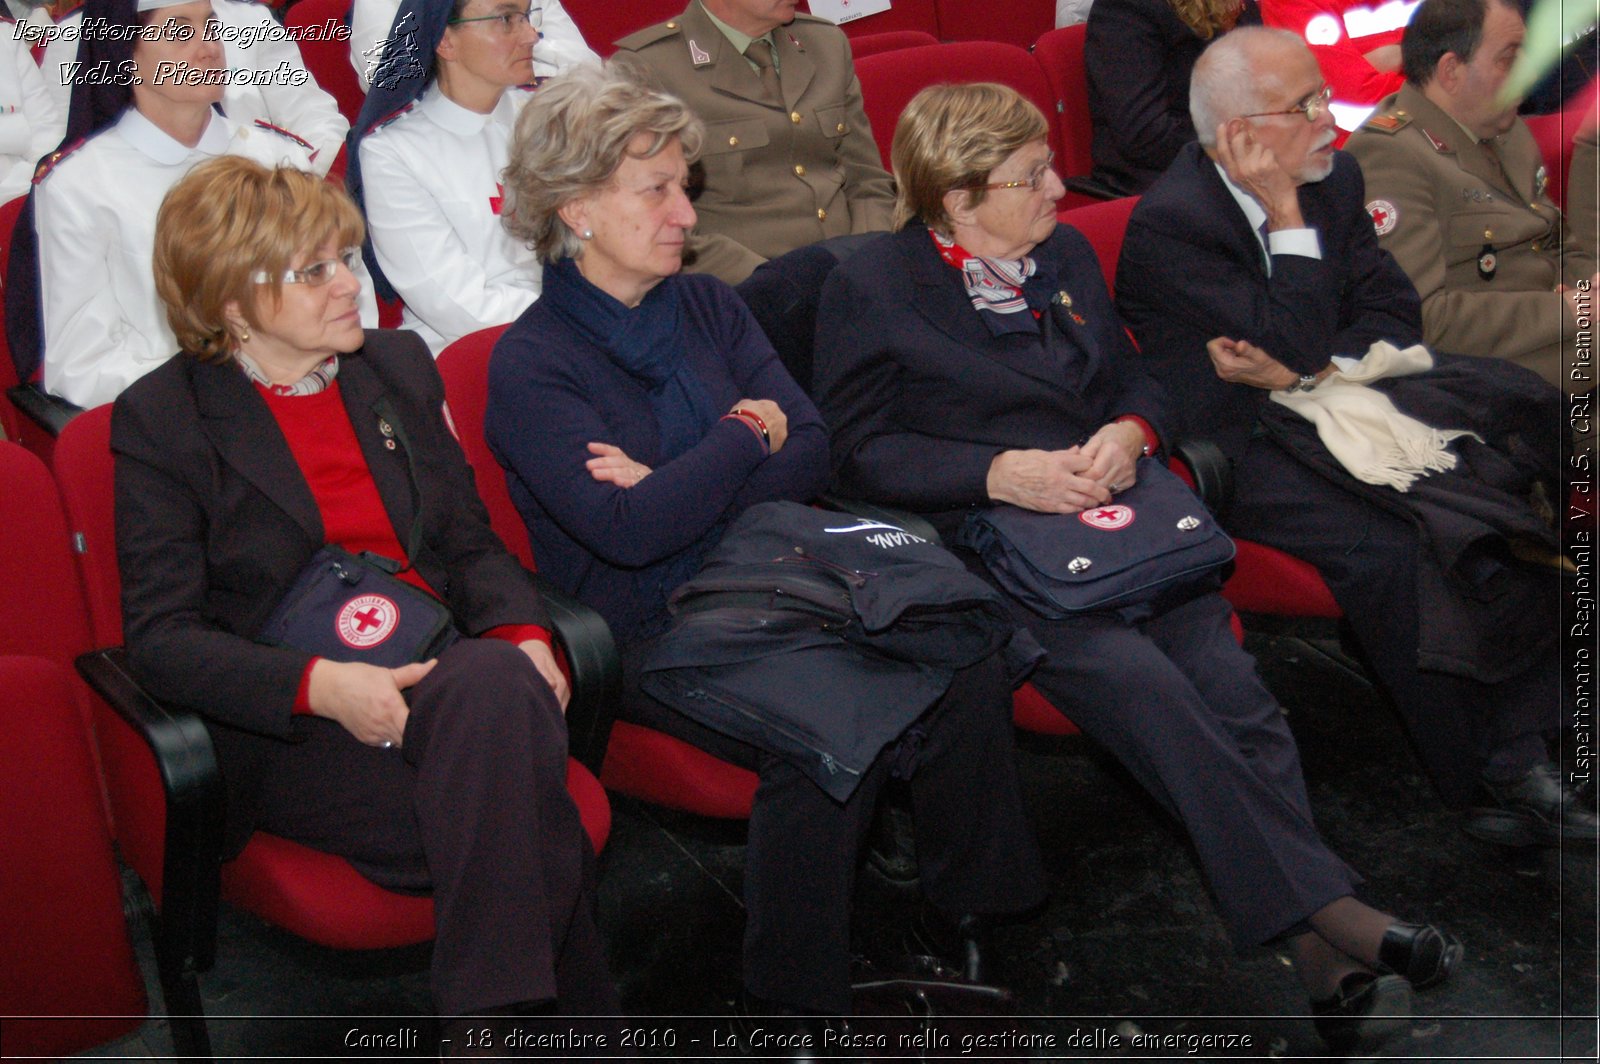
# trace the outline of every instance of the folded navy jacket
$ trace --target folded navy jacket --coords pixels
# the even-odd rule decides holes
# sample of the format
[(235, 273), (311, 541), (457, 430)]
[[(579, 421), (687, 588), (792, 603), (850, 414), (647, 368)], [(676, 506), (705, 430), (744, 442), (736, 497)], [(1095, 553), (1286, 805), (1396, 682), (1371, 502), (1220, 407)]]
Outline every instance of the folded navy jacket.
[(642, 689), (693, 720), (791, 761), (838, 801), (847, 799), (875, 758), (919, 719), (946, 691), (955, 672), (1000, 651), (1017, 683), (1044, 654), (1029, 633), (1014, 626), (1000, 592), (971, 574), (945, 548), (889, 524), (784, 501), (754, 505), (733, 523), (696, 576), (675, 590), (668, 601), (674, 621), (649, 649), (643, 664)]

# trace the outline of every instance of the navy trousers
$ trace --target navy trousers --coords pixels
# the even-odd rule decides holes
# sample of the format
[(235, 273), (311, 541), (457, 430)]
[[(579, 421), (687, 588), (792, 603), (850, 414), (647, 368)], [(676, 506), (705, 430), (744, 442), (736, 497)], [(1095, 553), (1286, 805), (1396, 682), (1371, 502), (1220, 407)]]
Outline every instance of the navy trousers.
[[(1278, 704), (1257, 675), (1254, 659), (1239, 646), (1230, 629), (1231, 608), (1218, 594), (1205, 594), (1136, 626), (1111, 615), (1093, 614), (1061, 620), (1046, 619), (1013, 602), (1014, 618), (1032, 632), (1049, 654), (1030, 678), (1041, 693), (1121, 762), (1142, 786), (1186, 828), (1233, 940), (1240, 947), (1256, 945), (1290, 931), (1328, 903), (1352, 893), (1359, 877), (1323, 843), (1312, 817), (1295, 742)], [(971, 571), (989, 580), (981, 560), (961, 551)]]
[(615, 1014), (619, 1012), (594, 914), (594, 853), (566, 786), (567, 732), (558, 702), (527, 656), (509, 642), (464, 639), (445, 651), (427, 677), (408, 692), (410, 712), (402, 747), (386, 750), (361, 744), (336, 722), (317, 718), (304, 743), (286, 744), (269, 769), (258, 828), (346, 858), (364, 875), (390, 889), (434, 894), (437, 930), (432, 962), (432, 990), (436, 1006), (445, 1017), (553, 998), (563, 1014)]

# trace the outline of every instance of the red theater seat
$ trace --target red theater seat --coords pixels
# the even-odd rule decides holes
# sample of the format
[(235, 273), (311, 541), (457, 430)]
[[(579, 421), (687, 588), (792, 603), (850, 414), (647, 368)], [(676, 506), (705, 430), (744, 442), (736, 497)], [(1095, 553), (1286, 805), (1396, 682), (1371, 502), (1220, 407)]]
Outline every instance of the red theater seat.
[(563, 7), (572, 18), (589, 47), (604, 58), (615, 52), (614, 42), (639, 30), (679, 15), (688, 7), (689, 0), (574, 0), (564, 0)]
[(1012, 44), (984, 41), (968, 41), (896, 50), (862, 57), (855, 64), (862, 88), (866, 113), (885, 167), (889, 166), (889, 152), (895, 125), (906, 104), (926, 86), (947, 83), (996, 82), (1010, 86), (1038, 106), (1051, 124), (1049, 139), (1052, 150), (1061, 151), (1053, 122), (1054, 98), (1041, 68), (1025, 50)]
[(993, 0), (937, 0), (938, 18), (941, 36), (947, 40), (982, 40), (1004, 42), (1027, 48), (1055, 26), (1055, 0), (1005, 0), (997, 3)]
[(850, 42), (853, 57), (858, 59), (864, 56), (911, 47), (921, 47), (941, 43), (931, 33), (915, 30), (900, 30), (854, 36)]
[[(318, 40), (302, 37), (296, 42), (303, 61), (320, 87), (333, 96), (342, 115), (351, 123), (355, 122), (364, 101), (364, 93), (351, 61), (351, 41), (336, 34), (327, 39)], [(301, 30), (314, 26), (321, 27), (329, 24), (340, 27), (347, 26), (346, 18), (353, 5), (352, 0), (299, 0), (288, 8), (284, 21), (287, 27)]]

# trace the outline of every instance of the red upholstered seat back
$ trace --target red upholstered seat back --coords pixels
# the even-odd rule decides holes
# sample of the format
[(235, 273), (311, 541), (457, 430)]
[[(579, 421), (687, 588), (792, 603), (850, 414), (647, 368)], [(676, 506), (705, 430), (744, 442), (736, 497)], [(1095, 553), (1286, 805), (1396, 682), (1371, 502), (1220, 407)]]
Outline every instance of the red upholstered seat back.
[[(331, 35), (331, 39), (315, 40), (307, 36), (297, 41), (302, 60), (320, 87), (334, 97), (341, 113), (349, 122), (354, 123), (364, 101), (364, 94), (351, 61), (351, 41), (338, 39), (341, 35)], [(351, 0), (299, 0), (287, 10), (284, 20), (288, 27), (298, 29), (330, 23), (337, 26), (346, 26), (345, 18), (353, 6)]]
[(1052, 150), (1061, 150), (1054, 122), (1054, 98), (1041, 68), (1025, 50), (1015, 45), (988, 41), (968, 41), (902, 49), (861, 57), (855, 64), (861, 83), (866, 113), (885, 167), (889, 167), (889, 153), (896, 122), (908, 102), (926, 86), (945, 83), (996, 82), (1010, 86), (1039, 107), (1050, 124), (1049, 140)]
[(614, 42), (639, 30), (679, 15), (688, 7), (688, 0), (564, 0), (563, 7), (577, 25), (589, 47), (603, 58), (615, 52)]
[(1085, 23), (1051, 30), (1038, 37), (1033, 47), (1033, 54), (1049, 85), (1061, 142), (1058, 151), (1058, 172), (1066, 176), (1085, 176), (1092, 171), (1091, 144), (1092, 131), (1084, 57)]
[(1085, 205), (1061, 212), (1058, 216), (1060, 221), (1075, 228), (1087, 238), (1095, 251), (1108, 289), (1114, 294), (1114, 283), (1117, 265), (1129, 217), (1139, 198), (1135, 196)]
[(964, 40), (973, 39), (1006, 42), (1027, 48), (1055, 26), (1055, 0), (937, 0), (940, 33), (945, 40)]
[[(43, 657), (0, 657), (0, 730), (6, 735), (0, 753), (0, 862), (5, 869), (4, 905), (0, 907), (0, 1011), (7, 1015), (3, 1039), (7, 1055), (56, 1057), (76, 1053), (127, 1033), (141, 1023), (148, 1005), (122, 910), (120, 877), (113, 854), (91, 741), (78, 707), (76, 683), (68, 667)], [(33, 602), (11, 599), (2, 613), (28, 612)]]
[(526, 527), (508, 492), (505, 475), (484, 438), (483, 428), (486, 409), (488, 366), (493, 347), (507, 326), (502, 325), (480, 330), (451, 343), (439, 355), (437, 366), (444, 380), (452, 421), (475, 478), (478, 493), (489, 513), (491, 526), (512, 553), (531, 571), (536, 568)]
[(938, 44), (940, 40), (931, 33), (919, 30), (895, 30), (886, 32), (860, 35), (852, 37), (851, 42), (852, 55), (856, 58), (909, 47), (919, 47)]

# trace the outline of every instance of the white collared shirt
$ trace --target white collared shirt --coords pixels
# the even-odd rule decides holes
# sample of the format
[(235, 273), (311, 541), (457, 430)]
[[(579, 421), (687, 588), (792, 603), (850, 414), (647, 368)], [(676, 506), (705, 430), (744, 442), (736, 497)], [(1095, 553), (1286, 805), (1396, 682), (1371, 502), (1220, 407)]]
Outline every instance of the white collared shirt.
[(1315, 229), (1307, 227), (1284, 229), (1268, 232), (1263, 242), (1262, 228), (1267, 218), (1265, 210), (1252, 195), (1234, 183), (1220, 164), (1213, 160), (1213, 164), (1228, 190), (1244, 214), (1262, 249), (1268, 276), (1272, 271), (1271, 258), (1275, 255), (1298, 255), (1318, 260), (1322, 258), (1319, 237)]
[[(325, 176), (343, 144), (348, 127), (333, 97), (319, 86), (306, 69), (297, 43), (287, 37), (266, 6), (247, 0), (212, 0), (213, 10), (223, 29), (224, 62), (229, 69), (257, 71), (261, 84), (228, 83), (220, 107), (236, 126), (247, 126), (259, 119), (278, 126), (311, 143), (314, 154), (311, 170)], [(55, 39), (48, 45), (39, 69), (64, 115), (69, 111), (71, 92), (69, 76), (76, 59), (78, 43), (75, 34), (72, 40)], [(81, 8), (60, 21), (62, 27), (80, 27), (83, 13)], [(49, 15), (35, 8), (28, 20), (48, 25)], [(245, 32), (253, 34), (246, 47)]]
[(44, 333), (44, 383), (46, 390), (87, 408), (110, 401), (132, 382), (170, 358), (179, 348), (155, 289), (152, 263), (156, 216), (164, 195), (189, 169), (205, 159), (226, 154), (241, 155), (265, 164), (310, 168), (307, 153), (298, 143), (277, 133), (251, 126), (237, 126), (214, 112), (196, 147), (182, 145), (130, 106), (115, 123), (60, 160), (36, 188), (35, 203)]
[(413, 108), (364, 137), (359, 148), (367, 219), (379, 266), (406, 304), (404, 324), (420, 333), (436, 356), (450, 342), (478, 329), (512, 321), (538, 297), (541, 275), (536, 255), (502, 227), (499, 208), (503, 193), (498, 179), (508, 160), (509, 142), (516, 117), (531, 93), (520, 88), (506, 91), (491, 114), (474, 113), (449, 100), (436, 85), (430, 86)]

